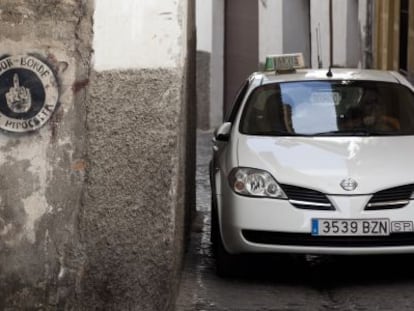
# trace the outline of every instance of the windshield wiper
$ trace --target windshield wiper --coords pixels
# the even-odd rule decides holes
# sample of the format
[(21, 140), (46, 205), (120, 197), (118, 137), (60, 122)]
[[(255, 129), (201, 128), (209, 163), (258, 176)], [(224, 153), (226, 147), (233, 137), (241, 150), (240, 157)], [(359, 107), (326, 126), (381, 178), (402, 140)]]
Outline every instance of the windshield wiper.
[(263, 131), (261, 132), (251, 132), (247, 134), (251, 135), (270, 136), (290, 136), (288, 137), (297, 136), (310, 136), (306, 134), (294, 133), (283, 131)]
[(369, 136), (373, 133), (366, 129), (355, 129), (353, 130), (339, 130), (329, 131), (325, 132), (315, 133), (309, 136)]
[(249, 132), (248, 135), (268, 136), (285, 137), (313, 137), (317, 136), (321, 137), (325, 136), (330, 137), (328, 136), (335, 137), (333, 136), (344, 137), (348, 136), (355, 137), (380, 136), (395, 136), (410, 135), (414, 135), (414, 133), (402, 132), (394, 132), (376, 131), (372, 131), (368, 129), (364, 128), (359, 128), (351, 130), (337, 130), (315, 133), (294, 133), (283, 131), (265, 131)]
[(371, 130), (370, 135), (375, 136), (405, 136), (414, 135), (414, 133), (412, 132), (394, 131), (395, 132), (387, 131), (372, 131)]
[(410, 135), (414, 135), (414, 133), (402, 132), (379, 131), (365, 129), (356, 129), (352, 130), (339, 130), (331, 131), (316, 133), (309, 136), (395, 136)]

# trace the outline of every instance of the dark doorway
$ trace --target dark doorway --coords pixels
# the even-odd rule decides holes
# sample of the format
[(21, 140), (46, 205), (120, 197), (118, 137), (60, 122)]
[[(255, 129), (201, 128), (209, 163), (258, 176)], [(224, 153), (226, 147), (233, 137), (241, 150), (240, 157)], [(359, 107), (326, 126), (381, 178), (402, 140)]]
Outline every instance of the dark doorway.
[(399, 67), (403, 72), (407, 72), (408, 66), (408, 37), (409, 15), (409, 0), (401, 0), (400, 19), (400, 35), (399, 58)]
[(226, 0), (225, 5), (225, 36), (224, 59), (224, 112), (227, 112), (237, 91), (248, 76), (253, 72), (258, 70), (259, 51), (258, 18), (258, 2), (250, 0)]

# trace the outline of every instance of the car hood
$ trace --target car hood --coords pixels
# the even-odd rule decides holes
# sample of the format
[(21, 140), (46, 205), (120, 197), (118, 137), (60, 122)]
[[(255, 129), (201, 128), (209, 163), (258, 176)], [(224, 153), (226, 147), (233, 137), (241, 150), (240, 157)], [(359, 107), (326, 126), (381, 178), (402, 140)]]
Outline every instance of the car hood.
[[(369, 194), (385, 189), (408, 184), (414, 184), (414, 136), (372, 137), (274, 137), (240, 136), (238, 140), (238, 163), (240, 167), (247, 167), (263, 169), (271, 173), (279, 183), (314, 189), (329, 194), (344, 194), (348, 195)], [(343, 180), (351, 177), (359, 184), (354, 191), (346, 191), (340, 185)]]

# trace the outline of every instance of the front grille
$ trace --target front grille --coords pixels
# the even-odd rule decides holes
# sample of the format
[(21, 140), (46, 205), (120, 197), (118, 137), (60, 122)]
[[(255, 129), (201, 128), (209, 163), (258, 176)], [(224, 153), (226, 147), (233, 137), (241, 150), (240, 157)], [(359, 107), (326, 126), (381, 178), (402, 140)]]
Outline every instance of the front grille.
[(294, 186), (286, 185), (281, 185), (281, 186), (288, 198), (291, 204), (298, 208), (304, 209), (321, 210), (334, 210), (333, 206), (325, 194), (314, 190)]
[(374, 194), (368, 203), (365, 209), (368, 210), (394, 209), (403, 207), (408, 204), (411, 196), (414, 191), (414, 186), (413, 184), (407, 185), (388, 189), (380, 191)]
[(362, 236), (352, 237), (312, 236), (311, 234), (295, 233), (287, 233), (263, 231), (242, 230), (243, 237), (248, 241), (254, 243), (272, 245), (298, 246), (323, 247), (372, 247), (395, 246), (414, 246), (414, 233), (395, 233), (388, 236)]

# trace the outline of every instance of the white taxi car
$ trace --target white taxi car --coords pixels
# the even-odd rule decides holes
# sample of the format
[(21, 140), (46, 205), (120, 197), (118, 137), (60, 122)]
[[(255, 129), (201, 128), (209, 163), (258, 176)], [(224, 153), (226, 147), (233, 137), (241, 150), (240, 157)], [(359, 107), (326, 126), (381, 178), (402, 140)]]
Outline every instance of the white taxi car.
[[(414, 88), (403, 76), (395, 72), (353, 69), (313, 70), (300, 69), (287, 73), (265, 72), (252, 74), (242, 87), (226, 120), (215, 132), (213, 140), (214, 155), (210, 167), (212, 191), (212, 216), (211, 237), (216, 253), (217, 271), (222, 274), (232, 265), (236, 254), (249, 253), (365, 254), (414, 253)], [(269, 58), (274, 65), (299, 62), (283, 56)]]

